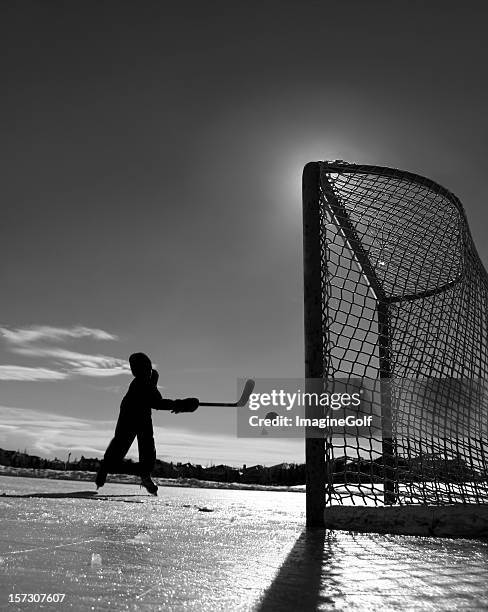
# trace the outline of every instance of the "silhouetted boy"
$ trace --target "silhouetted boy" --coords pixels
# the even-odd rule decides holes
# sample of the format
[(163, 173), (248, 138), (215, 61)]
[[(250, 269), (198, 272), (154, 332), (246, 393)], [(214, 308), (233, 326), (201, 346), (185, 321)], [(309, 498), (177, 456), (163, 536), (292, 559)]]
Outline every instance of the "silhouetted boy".
[(151, 409), (162, 410), (170, 410), (174, 413), (196, 411), (200, 401), (194, 397), (181, 400), (173, 400), (163, 399), (157, 387), (159, 375), (157, 371), (152, 369), (152, 363), (148, 356), (143, 353), (133, 353), (128, 360), (134, 377), (125, 396), (122, 400), (114, 436), (106, 451), (95, 481), (98, 488), (104, 486), (108, 472), (118, 471), (125, 456), (136, 437), (138, 441), (139, 463), (136, 467), (136, 472), (141, 478), (141, 485), (145, 487), (150, 494), (157, 495), (158, 486), (151, 480), (151, 473), (154, 467), (156, 455), (151, 414)]

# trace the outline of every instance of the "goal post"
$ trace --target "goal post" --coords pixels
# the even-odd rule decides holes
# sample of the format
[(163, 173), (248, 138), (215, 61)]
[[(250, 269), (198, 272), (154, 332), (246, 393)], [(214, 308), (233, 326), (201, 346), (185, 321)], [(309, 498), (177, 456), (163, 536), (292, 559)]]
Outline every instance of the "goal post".
[[(303, 236), (304, 270), (304, 300), (305, 360), (305, 376), (307, 380), (322, 378), (324, 369), (323, 325), (322, 264), (320, 229), (322, 224), (320, 202), (320, 165), (313, 161), (304, 168), (302, 186), (303, 200)], [(324, 439), (306, 435), (305, 443), (306, 467), (306, 522), (308, 528), (321, 527), (324, 521), (326, 475), (325, 448)], [(306, 388), (306, 392), (311, 392), (311, 388)]]
[[(454, 195), (430, 179), (395, 169), (338, 162), (311, 162), (304, 167), (303, 180), (305, 379), (360, 379), (378, 392), (381, 427), (353, 437), (325, 430), (323, 438), (306, 436), (307, 526), (337, 526), (345, 516), (351, 529), (355, 527), (351, 517), (358, 516), (358, 526), (376, 522), (369, 518), (375, 507), (396, 524), (403, 515), (426, 526), (430, 510), (443, 507), (442, 521), (465, 511), (472, 516), (486, 512), (488, 501), (487, 463), (488, 423), (488, 277), (474, 246), (462, 205)], [(396, 506), (390, 513), (383, 506)], [(455, 512), (444, 507), (457, 505)]]

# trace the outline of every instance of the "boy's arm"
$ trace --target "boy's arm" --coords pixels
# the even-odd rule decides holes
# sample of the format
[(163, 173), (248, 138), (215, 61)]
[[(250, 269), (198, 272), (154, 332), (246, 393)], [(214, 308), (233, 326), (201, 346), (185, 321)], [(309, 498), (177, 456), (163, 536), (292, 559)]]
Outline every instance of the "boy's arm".
[(174, 413), (187, 412), (194, 412), (198, 407), (200, 401), (196, 398), (187, 398), (179, 400), (173, 400), (162, 398), (161, 394), (156, 386), (159, 378), (159, 373), (154, 369), (151, 376), (151, 407), (157, 410), (169, 410)]
[(162, 397), (158, 389), (152, 389), (152, 394), (153, 392), (151, 406), (156, 410), (169, 410), (174, 413), (189, 412), (194, 412), (198, 407), (200, 401), (196, 398), (189, 398), (173, 400), (162, 398)]

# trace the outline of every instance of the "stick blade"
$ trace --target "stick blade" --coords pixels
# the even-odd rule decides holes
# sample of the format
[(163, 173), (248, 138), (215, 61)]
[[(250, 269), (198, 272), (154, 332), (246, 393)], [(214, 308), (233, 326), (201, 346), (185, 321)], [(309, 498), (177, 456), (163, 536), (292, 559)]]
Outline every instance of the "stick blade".
[(243, 391), (240, 398), (237, 403), (237, 407), (241, 407), (245, 405), (248, 401), (251, 394), (255, 386), (255, 381), (251, 379), (248, 379), (245, 384), (244, 387)]

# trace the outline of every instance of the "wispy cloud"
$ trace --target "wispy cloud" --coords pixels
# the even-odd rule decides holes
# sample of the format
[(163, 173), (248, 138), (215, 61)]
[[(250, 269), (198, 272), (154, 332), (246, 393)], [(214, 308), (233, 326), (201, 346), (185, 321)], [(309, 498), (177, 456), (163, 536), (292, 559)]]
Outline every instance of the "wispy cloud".
[(63, 341), (69, 339), (90, 338), (98, 340), (116, 340), (117, 336), (100, 329), (81, 326), (76, 326), (67, 328), (48, 326), (30, 326), (23, 328), (16, 328), (0, 327), (0, 336), (10, 343), (23, 345), (24, 344), (39, 341)]
[[(5, 370), (3, 380), (61, 380), (74, 375), (98, 377), (109, 377), (128, 374), (130, 370), (126, 360), (106, 355), (82, 353), (54, 346), (45, 346), (50, 343), (81, 339), (102, 340), (116, 340), (118, 337), (101, 329), (78, 326), (67, 328), (37, 325), (23, 328), (0, 327), (0, 336), (11, 346), (9, 351), (29, 357), (42, 358), (50, 360), (49, 368), (39, 368), (19, 366), (2, 366)], [(53, 364), (57, 369), (53, 369)]]
[(58, 348), (49, 348), (34, 346), (19, 347), (12, 350), (17, 353), (28, 356), (41, 357), (48, 357), (54, 359), (68, 367), (71, 373), (89, 376), (111, 376), (130, 373), (130, 369), (126, 360), (104, 355), (81, 353)]
[(12, 365), (0, 365), (0, 380), (9, 381), (24, 381), (61, 380), (67, 378), (68, 374), (66, 372), (62, 372), (46, 368), (40, 368)]
[(113, 434), (113, 422), (105, 421), (94, 421), (55, 414), (38, 410), (0, 406), (0, 444), (3, 448), (15, 450), (17, 448), (26, 449), (33, 454), (50, 457), (59, 456), (68, 450), (77, 451), (81, 454), (89, 454), (100, 457)]
[(92, 367), (85, 366), (72, 369), (72, 373), (83, 376), (102, 377), (109, 377), (123, 375), (127, 375), (132, 374), (129, 367), (124, 361), (123, 365), (112, 367), (100, 367), (96, 366)]

